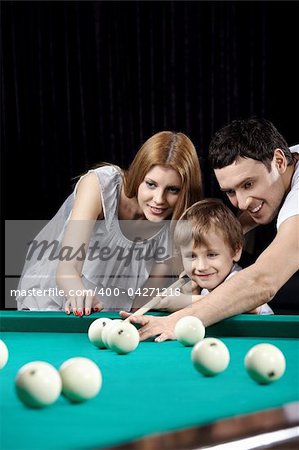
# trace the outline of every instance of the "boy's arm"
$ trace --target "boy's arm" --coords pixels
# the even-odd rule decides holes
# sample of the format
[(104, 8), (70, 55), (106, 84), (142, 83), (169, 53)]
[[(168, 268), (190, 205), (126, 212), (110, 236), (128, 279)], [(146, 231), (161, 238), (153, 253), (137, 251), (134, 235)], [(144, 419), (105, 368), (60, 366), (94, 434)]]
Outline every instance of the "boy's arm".
[(176, 312), (158, 321), (148, 316), (141, 316), (134, 319), (134, 323), (138, 323), (144, 326), (139, 330), (142, 341), (154, 335), (161, 335), (157, 340), (163, 340), (175, 337), (173, 333), (174, 327), (178, 319), (186, 315), (194, 315), (200, 318), (206, 327), (224, 319), (256, 308), (271, 299), (277, 292), (299, 268), (299, 216), (293, 216), (282, 223), (274, 240), (260, 256), (254, 264), (242, 270), (230, 279), (223, 283), (210, 294), (199, 301), (184, 309)]

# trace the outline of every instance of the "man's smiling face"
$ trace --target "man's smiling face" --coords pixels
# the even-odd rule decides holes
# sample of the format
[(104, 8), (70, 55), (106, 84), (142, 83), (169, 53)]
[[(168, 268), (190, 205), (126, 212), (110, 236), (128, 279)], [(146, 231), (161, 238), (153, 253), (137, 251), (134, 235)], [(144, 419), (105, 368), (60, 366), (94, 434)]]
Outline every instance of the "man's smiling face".
[(231, 165), (218, 169), (214, 170), (217, 180), (222, 191), (225, 192), (233, 205), (241, 210), (246, 210), (255, 222), (259, 224), (266, 224), (271, 222), (277, 215), (281, 204), (285, 195), (285, 189), (281, 173), (274, 157), (269, 168), (262, 162), (249, 158), (238, 157)]

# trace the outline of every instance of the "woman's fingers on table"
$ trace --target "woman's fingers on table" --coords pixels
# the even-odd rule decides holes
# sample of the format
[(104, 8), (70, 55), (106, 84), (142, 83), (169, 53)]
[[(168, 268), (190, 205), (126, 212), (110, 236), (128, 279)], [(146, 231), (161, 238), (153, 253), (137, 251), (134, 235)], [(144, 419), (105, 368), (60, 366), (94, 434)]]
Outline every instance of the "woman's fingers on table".
[[(81, 312), (86, 315), (90, 315), (92, 307), (93, 302), (94, 300), (94, 296), (92, 295), (86, 295), (84, 301), (84, 310), (80, 310), (80, 314)], [(80, 315), (82, 315), (81, 313)]]
[(103, 310), (103, 305), (98, 299), (94, 300), (94, 296), (85, 296), (72, 296), (67, 299), (65, 303), (64, 309), (67, 315), (68, 314), (72, 313), (77, 316), (90, 315), (92, 308), (95, 312)]
[(71, 303), (69, 299), (68, 298), (65, 302), (64, 308), (65, 312), (65, 313), (69, 315), (71, 311)]
[(85, 315), (90, 315), (92, 311), (97, 312), (101, 311), (103, 309), (103, 305), (100, 300), (99, 300), (93, 295), (87, 295), (85, 296), (84, 307), (84, 311), (83, 311)]
[(83, 315), (84, 301), (85, 297), (83, 296), (72, 296), (71, 299), (71, 304), (72, 310), (74, 315), (78, 316), (82, 316)]
[(94, 304), (92, 309), (93, 309), (94, 312), (98, 312), (102, 310), (103, 308), (103, 304), (98, 300), (94, 300)]
[[(77, 300), (78, 298), (73, 296), (72, 297), (68, 297), (68, 298), (65, 303), (65, 307), (64, 307), (66, 314), (70, 314), (72, 311), (74, 315), (83, 315), (83, 302), (79, 300), (78, 302)], [(82, 314), (80, 314), (80, 311), (82, 311)]]

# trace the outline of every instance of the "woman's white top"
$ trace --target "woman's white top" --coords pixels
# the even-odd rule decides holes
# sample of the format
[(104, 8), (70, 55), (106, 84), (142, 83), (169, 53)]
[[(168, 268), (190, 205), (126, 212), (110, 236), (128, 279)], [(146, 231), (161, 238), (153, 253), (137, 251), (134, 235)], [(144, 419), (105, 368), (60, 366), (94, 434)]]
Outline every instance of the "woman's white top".
[[(93, 289), (94, 294), (104, 305), (104, 310), (116, 310), (123, 309), (130, 310), (137, 290), (142, 287), (149, 277), (155, 262), (161, 263), (169, 258), (171, 250), (169, 232), (169, 220), (159, 224), (159, 229), (148, 238), (139, 240), (138, 227), (150, 222), (146, 220), (139, 220), (125, 221), (128, 228), (136, 227), (132, 234), (137, 237), (132, 240), (128, 238), (123, 234), (118, 216), (118, 205), (120, 197), (123, 179), (120, 169), (115, 166), (103, 166), (89, 172), (94, 172), (97, 176), (100, 188), (104, 219), (96, 221), (91, 237), (82, 270), (81, 278), (86, 289)], [(68, 249), (61, 246), (66, 226), (69, 220), (78, 184), (82, 177), (77, 184), (74, 191), (66, 200), (53, 218), (35, 238), (35, 251), (29, 248), (26, 261), (18, 288), (22, 294), (16, 298), (18, 309), (43, 310), (64, 310), (65, 297), (56, 284), (56, 274), (58, 262), (58, 255), (67, 255)], [(82, 257), (83, 251), (76, 254)]]

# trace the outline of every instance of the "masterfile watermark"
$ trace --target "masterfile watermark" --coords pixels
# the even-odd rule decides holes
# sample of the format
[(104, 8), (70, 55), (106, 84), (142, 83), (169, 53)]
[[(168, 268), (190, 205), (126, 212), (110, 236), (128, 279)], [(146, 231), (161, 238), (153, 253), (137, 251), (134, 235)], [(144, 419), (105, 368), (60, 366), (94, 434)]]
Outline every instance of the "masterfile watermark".
[(89, 221), (80, 221), (76, 220), (70, 221), (9, 221), (5, 221), (5, 275), (20, 275), (25, 264), (26, 266), (43, 261), (56, 264), (61, 261), (90, 262), (109, 264), (109, 269), (116, 262), (116, 267), (137, 267), (133, 262), (147, 262), (154, 261), (159, 263), (167, 260), (173, 256), (173, 245), (172, 232), (174, 221), (165, 220), (160, 223), (153, 223), (146, 220), (136, 220), (124, 221), (114, 219), (111, 223), (107, 224), (105, 220)]
[[(177, 221), (163, 221), (159, 223), (153, 223), (146, 220), (121, 221), (116, 219), (109, 223), (105, 220), (87, 221), (58, 220), (54, 221), (18, 220), (5, 220), (5, 307), (15, 308), (15, 299), (44, 297), (45, 299), (54, 298), (65, 298), (65, 293), (57, 283), (56, 277), (58, 268), (62, 270), (61, 274), (71, 274), (70, 270), (75, 266), (82, 270), (79, 275), (83, 280), (82, 292), (74, 294), (79, 297), (94, 296), (94, 286), (101, 287), (96, 293), (100, 298), (129, 296), (146, 297), (153, 294), (144, 284), (149, 277), (154, 276), (150, 286), (157, 286), (161, 280), (156, 282), (157, 274), (161, 272), (164, 286), (171, 282), (179, 273), (176, 257), (177, 253), (172, 233)], [(163, 263), (156, 270), (155, 263)], [(72, 285), (67, 288), (77, 287)], [(165, 295), (163, 290), (160, 295)], [(178, 295), (176, 290), (174, 296)]]
[[(54, 240), (50, 242), (46, 240), (39, 241), (35, 239), (31, 242), (26, 257), (26, 261), (31, 261), (34, 257), (34, 260), (41, 261), (45, 256), (50, 261), (69, 261), (73, 260), (80, 261), (93, 261), (98, 260), (106, 262), (112, 259), (119, 261), (124, 261), (124, 267), (129, 266), (133, 260), (138, 261), (149, 261), (154, 259), (157, 263), (171, 257), (164, 246), (157, 246), (155, 241), (149, 243), (147, 247), (145, 245), (148, 242), (136, 237), (128, 249), (118, 245), (113, 248), (108, 246), (101, 247), (100, 241), (94, 241), (92, 245), (87, 246), (83, 241), (79, 247), (75, 247), (66, 245), (61, 246), (59, 240)], [(140, 246), (140, 243), (143, 243), (144, 247)]]
[[(11, 289), (10, 291), (10, 295), (14, 297), (44, 297), (51, 296), (49, 297), (58, 296), (64, 297), (65, 296), (65, 292), (63, 290), (56, 287), (52, 287), (54, 288), (42, 289), (38, 288), (24, 289)], [(91, 289), (86, 291), (80, 291), (80, 295), (93, 295), (94, 291), (94, 290)], [(74, 292), (72, 295), (77, 295), (74, 290)]]

